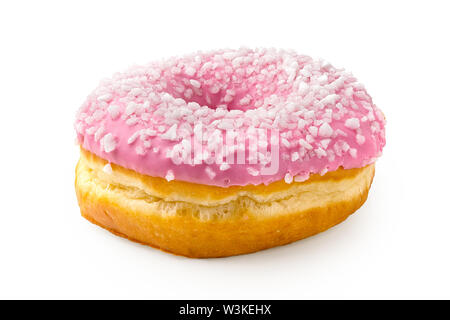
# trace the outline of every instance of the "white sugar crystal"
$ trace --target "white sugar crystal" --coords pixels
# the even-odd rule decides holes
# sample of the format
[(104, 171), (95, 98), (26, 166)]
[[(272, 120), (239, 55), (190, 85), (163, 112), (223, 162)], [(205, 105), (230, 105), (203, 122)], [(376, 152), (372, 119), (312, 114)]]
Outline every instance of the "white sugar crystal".
[(296, 177), (295, 175), (294, 181), (297, 182), (303, 182), (307, 180), (308, 180), (309, 176), (307, 175), (297, 175)]
[(206, 167), (205, 170), (205, 172), (209, 178), (209, 179), (213, 180), (216, 175), (216, 174), (210, 167)]
[(328, 76), (325, 74), (322, 75), (317, 78), (317, 81), (320, 83), (318, 84), (323, 84), (327, 83), (328, 79)]
[(194, 115), (200, 118), (201, 117), (205, 116), (209, 113), (209, 109), (207, 107), (205, 108), (206, 107), (202, 107), (198, 109), (194, 112)]
[(321, 148), (320, 147), (316, 149), (315, 148), (315, 152), (319, 159), (323, 157), (327, 156), (327, 152)]
[(248, 105), (250, 103), (251, 99), (252, 98), (248, 95), (246, 96), (240, 100), (240, 104), (243, 106)]
[(220, 108), (219, 108), (215, 110), (214, 115), (216, 118), (220, 118), (226, 115), (227, 114), (227, 110)]
[(286, 173), (286, 174), (284, 179), (286, 183), (291, 184), (293, 181), (293, 177), (290, 173)]
[(354, 158), (358, 157), (357, 156), (357, 150), (354, 148), (350, 148), (349, 150), (349, 154)]
[(312, 126), (308, 128), (309, 133), (310, 132), (312, 136), (316, 137), (318, 133), (318, 128), (314, 126)]
[(169, 140), (173, 141), (177, 139), (177, 124), (173, 124), (166, 132), (159, 137), (164, 140)]
[(339, 99), (339, 95), (335, 94), (331, 94), (325, 97), (325, 98), (321, 100), (321, 103), (324, 105), (331, 104), (335, 104), (338, 99)]
[(345, 126), (351, 129), (358, 129), (360, 126), (359, 120), (356, 118), (350, 118), (345, 121)]
[(218, 127), (220, 129), (225, 129), (223, 130), (233, 129), (234, 127), (234, 120), (232, 119), (223, 119), (219, 122)]
[(208, 90), (213, 94), (217, 94), (220, 90), (220, 86), (216, 85), (214, 86), (213, 86)]
[(230, 167), (230, 165), (226, 163), (222, 163), (219, 168), (221, 171), (225, 171), (229, 169)]
[(141, 136), (141, 138), (146, 138), (148, 136), (152, 137), (157, 135), (157, 132), (155, 130), (148, 128), (147, 129), (143, 129), (139, 131), (139, 132)]
[(308, 150), (312, 150), (313, 148), (306, 140), (302, 139), (300, 139), (299, 142), (300, 145)]
[(107, 110), (108, 110), (110, 116), (113, 120), (117, 119), (120, 114), (120, 107), (117, 105), (110, 105)]
[(248, 173), (253, 176), (257, 176), (261, 173), (258, 170), (252, 167), (248, 167), (247, 170)]
[(290, 143), (288, 139), (284, 138), (282, 138), (281, 141), (284, 146), (288, 148), (290, 147)]
[(223, 99), (224, 102), (231, 102), (233, 99), (234, 98), (233, 95), (227, 94)]
[(300, 157), (298, 152), (293, 152), (291, 156), (291, 160), (294, 162), (298, 160)]
[(98, 97), (97, 100), (102, 101), (108, 102), (111, 101), (113, 96), (111, 95), (113, 94), (108, 93), (106, 94), (104, 94)]
[(323, 148), (326, 149), (327, 149), (329, 144), (331, 141), (331, 139), (322, 139), (324, 140), (320, 140), (322, 141), (320, 142)]
[(196, 88), (200, 88), (201, 87), (201, 83), (199, 81), (193, 79), (189, 80), (189, 81), (192, 86)]
[(287, 103), (285, 107), (288, 112), (292, 112), (296, 109), (296, 105), (293, 103)]
[(129, 95), (135, 97), (139, 96), (144, 95), (145, 92), (141, 89), (143, 88), (136, 87), (138, 88), (133, 88), (129, 93)]
[(100, 140), (100, 139), (103, 135), (105, 131), (105, 129), (102, 125), (101, 127), (99, 127), (95, 133), (94, 138), (94, 139), (96, 142)]
[(113, 172), (112, 168), (110, 163), (106, 164), (103, 168), (103, 172), (104, 172), (108, 174), (112, 174)]
[(127, 143), (130, 144), (134, 143), (139, 136), (140, 135), (140, 131), (135, 132), (128, 140)]
[(315, 118), (315, 111), (313, 110), (308, 110), (310, 111), (306, 111), (304, 114), (304, 118), (307, 119), (311, 119)]
[(181, 73), (181, 69), (177, 67), (172, 67), (171, 70), (172, 73), (176, 75)]
[(117, 143), (114, 137), (111, 133), (108, 133), (102, 138), (101, 143), (105, 152), (108, 153), (109, 153), (115, 150), (117, 145)]
[(128, 102), (125, 112), (125, 114), (129, 116), (129, 115), (133, 114), (136, 110), (137, 108), (137, 104), (134, 102), (130, 102), (129, 104)]
[(104, 115), (104, 112), (101, 110), (99, 109), (95, 111), (93, 115), (94, 116), (92, 116), (95, 121), (98, 121), (102, 119)]
[(321, 63), (321, 68), (327, 71), (329, 71), (329, 69), (333, 67), (330, 62), (326, 61), (327, 60), (322, 60)]
[(139, 122), (139, 119), (136, 117), (134, 116), (132, 117), (128, 119), (127, 119), (125, 123), (129, 126), (133, 126)]
[(193, 90), (189, 88), (184, 92), (184, 96), (188, 99), (192, 98), (193, 94)]
[(304, 82), (300, 82), (299, 87), (299, 89), (298, 90), (301, 95), (305, 94), (308, 90), (309, 88), (308, 84)]
[(186, 104), (185, 100), (184, 100), (180, 98), (176, 98), (173, 103), (177, 106), (182, 106)]
[(333, 134), (333, 130), (330, 125), (326, 122), (324, 122), (320, 127), (318, 132), (319, 136), (327, 138), (332, 136)]
[(207, 145), (208, 151), (215, 151), (217, 146), (220, 146), (223, 141), (223, 137), (221, 131), (217, 129), (215, 131), (207, 137)]
[(357, 134), (356, 136), (356, 140), (359, 145), (361, 145), (365, 143), (365, 137), (363, 135)]
[(350, 146), (349, 147), (348, 143), (344, 142), (342, 144), (342, 149), (345, 153), (346, 152), (349, 150)]
[(301, 118), (298, 120), (298, 127), (299, 129), (303, 129), (307, 124), (308, 122)]
[(174, 99), (173, 96), (166, 92), (164, 92), (161, 97), (163, 99), (161, 100), (168, 103), (172, 103)]
[(147, 140), (143, 142), (144, 147), (147, 149), (151, 147), (151, 140)]
[[(86, 134), (91, 135), (93, 135), (95, 133), (96, 129), (95, 127), (91, 127), (86, 130)], [(79, 132), (81, 131), (76, 130)]]
[(170, 181), (174, 180), (175, 176), (174, 178), (174, 174), (172, 170), (168, 170), (166, 174), (165, 179), (170, 182)]
[(305, 68), (304, 68), (300, 70), (300, 72), (303, 76), (308, 77), (310, 77), (312, 75), (311, 71)]
[(195, 75), (196, 71), (196, 69), (190, 66), (188, 66), (187, 68), (186, 66), (185, 72), (188, 76), (192, 76)]
[(380, 131), (380, 124), (377, 122), (373, 122), (370, 126), (370, 130), (372, 130), (372, 133), (376, 133)]
[(75, 129), (77, 133), (83, 134), (83, 131), (85, 127), (83, 123), (79, 122), (77, 124), (76, 122)]

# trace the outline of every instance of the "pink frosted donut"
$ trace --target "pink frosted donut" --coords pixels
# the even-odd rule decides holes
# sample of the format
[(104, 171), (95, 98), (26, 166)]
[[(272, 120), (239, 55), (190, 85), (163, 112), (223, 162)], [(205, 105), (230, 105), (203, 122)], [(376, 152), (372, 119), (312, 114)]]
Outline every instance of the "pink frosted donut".
[[(222, 50), (193, 54), (134, 67), (102, 82), (81, 107), (77, 115), (75, 125), (79, 144), (84, 152), (106, 161), (104, 172), (113, 173), (111, 165), (130, 170), (145, 177), (162, 178), (170, 181), (220, 187), (224, 189), (234, 186), (260, 186), (282, 181), (287, 184), (306, 182), (311, 175), (365, 167), (373, 163), (380, 155), (385, 143), (384, 116), (374, 104), (364, 88), (352, 75), (325, 62), (289, 51), (270, 49)], [(172, 196), (158, 194), (161, 199), (173, 200)], [(206, 205), (199, 200), (195, 204)], [(169, 246), (168, 251), (177, 251)], [(146, 243), (153, 242), (137, 238)]]

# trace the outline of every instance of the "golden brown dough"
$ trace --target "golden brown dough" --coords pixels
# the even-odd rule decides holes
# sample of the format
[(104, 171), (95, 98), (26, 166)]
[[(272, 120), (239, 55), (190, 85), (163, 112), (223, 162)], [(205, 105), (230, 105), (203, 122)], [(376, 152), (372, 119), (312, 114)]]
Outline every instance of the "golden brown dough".
[(87, 151), (81, 150), (81, 156), (76, 169), (76, 191), (82, 215), (90, 221), (116, 234), (174, 254), (197, 258), (220, 257), (249, 253), (299, 240), (325, 230), (337, 224), (345, 219), (365, 202), (374, 174), (374, 164), (362, 168), (346, 170), (342, 169), (323, 175), (313, 175), (307, 181), (288, 184), (282, 181), (267, 185), (222, 188), (177, 181), (169, 181), (159, 178), (146, 176), (113, 164), (111, 173), (104, 172), (103, 168), (107, 162)]

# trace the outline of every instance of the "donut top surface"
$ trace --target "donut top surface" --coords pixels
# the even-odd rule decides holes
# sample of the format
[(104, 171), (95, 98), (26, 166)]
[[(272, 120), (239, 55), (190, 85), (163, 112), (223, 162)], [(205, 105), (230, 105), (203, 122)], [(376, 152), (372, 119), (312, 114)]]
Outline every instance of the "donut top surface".
[(111, 162), (147, 175), (196, 183), (226, 187), (231, 185), (266, 184), (283, 179), (288, 183), (306, 180), (311, 173), (323, 173), (341, 168), (347, 169), (362, 167), (375, 161), (385, 144), (384, 116), (374, 104), (364, 88), (352, 75), (325, 62), (289, 51), (270, 49), (222, 50), (192, 54), (134, 67), (103, 81), (88, 97), (77, 113), (75, 125), (78, 141), (82, 148)]

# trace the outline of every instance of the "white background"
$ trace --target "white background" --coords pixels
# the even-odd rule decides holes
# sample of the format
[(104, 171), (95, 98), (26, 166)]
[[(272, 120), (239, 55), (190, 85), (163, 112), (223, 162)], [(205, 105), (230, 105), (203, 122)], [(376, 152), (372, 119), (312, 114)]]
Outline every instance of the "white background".
[[(287, 298), (450, 298), (450, 216), (449, 203), (450, 71), (449, 8), (446, 1), (309, 1), (305, 4), (298, 1), (128, 1), (2, 1), (0, 5), (0, 169), (0, 298), (181, 298), (186, 299), (209, 298)], [(322, 57), (353, 72), (366, 87), (387, 118), (387, 145), (377, 165), (375, 180), (366, 204), (345, 222), (317, 236), (289, 245), (253, 254), (223, 259), (194, 260), (175, 256), (116, 237), (81, 218), (74, 193), (74, 169), (78, 156), (73, 125), (76, 110), (101, 79), (134, 64), (202, 49), (243, 46), (289, 48), (316, 57)]]

